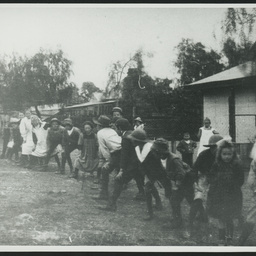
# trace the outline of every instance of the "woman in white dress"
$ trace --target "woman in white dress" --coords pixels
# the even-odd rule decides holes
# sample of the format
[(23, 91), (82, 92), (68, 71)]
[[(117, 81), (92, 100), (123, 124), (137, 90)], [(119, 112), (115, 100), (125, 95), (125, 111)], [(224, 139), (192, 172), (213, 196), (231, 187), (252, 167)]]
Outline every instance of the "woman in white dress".
[(203, 146), (206, 145), (208, 145), (209, 139), (213, 134), (218, 134), (218, 132), (211, 126), (211, 122), (209, 118), (206, 117), (204, 120), (204, 126), (200, 128), (199, 127), (198, 137), (200, 141), (199, 144), (199, 148), (197, 154), (197, 156), (203, 151), (207, 149), (208, 148)]
[(26, 111), (25, 116), (21, 121), (19, 127), (21, 135), (23, 139), (22, 150), (21, 161), (20, 165), (24, 166), (26, 167), (29, 163), (29, 155), (31, 155), (34, 147), (34, 144), (32, 134), (31, 114), (31, 113), (28, 109), (28, 111)]

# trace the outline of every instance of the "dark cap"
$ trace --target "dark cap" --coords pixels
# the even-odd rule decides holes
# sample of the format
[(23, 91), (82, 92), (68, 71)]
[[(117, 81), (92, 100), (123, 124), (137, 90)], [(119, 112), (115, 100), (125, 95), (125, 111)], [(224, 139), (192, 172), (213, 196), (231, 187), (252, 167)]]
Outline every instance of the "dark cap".
[(129, 130), (130, 128), (130, 124), (128, 120), (124, 118), (120, 118), (116, 120), (115, 125), (115, 126), (119, 126), (122, 130)]
[(209, 147), (216, 146), (216, 143), (221, 140), (223, 139), (223, 137), (217, 134), (213, 134), (215, 135), (212, 135), (209, 139), (208, 145), (204, 145), (204, 147)]
[(147, 139), (147, 135), (145, 131), (142, 129), (137, 129), (135, 130), (129, 135), (127, 137), (132, 140), (142, 142), (148, 142), (149, 140)]
[(63, 123), (64, 125), (68, 125), (73, 126), (72, 120), (69, 118), (65, 118), (67, 119), (64, 119)]
[(139, 121), (139, 122), (143, 123), (141, 118), (139, 117), (138, 117), (133, 120), (135, 121)]
[(160, 153), (169, 153), (169, 148), (168, 141), (162, 138), (159, 138), (155, 140), (151, 148), (151, 149)]
[(53, 122), (57, 122), (60, 126), (61, 122), (56, 118), (52, 118), (50, 122), (51, 125), (52, 123)]
[(108, 127), (109, 126), (111, 121), (110, 118), (106, 117), (108, 116), (102, 115), (97, 119), (99, 120), (95, 120), (94, 118), (93, 122), (96, 124), (100, 125), (104, 127)]
[(121, 108), (119, 107), (114, 107), (112, 110), (112, 114), (114, 112), (118, 112), (122, 114), (123, 112)]

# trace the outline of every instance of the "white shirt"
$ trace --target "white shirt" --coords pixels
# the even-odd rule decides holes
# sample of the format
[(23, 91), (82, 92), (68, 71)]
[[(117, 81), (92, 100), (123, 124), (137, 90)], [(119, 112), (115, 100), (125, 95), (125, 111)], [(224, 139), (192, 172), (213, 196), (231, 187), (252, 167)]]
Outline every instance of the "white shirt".
[(144, 144), (142, 149), (141, 151), (139, 146), (137, 146), (136, 145), (135, 150), (138, 158), (141, 163), (144, 161), (151, 149), (152, 145), (152, 143), (150, 142), (146, 142), (148, 143)]
[(165, 159), (161, 159), (162, 166), (163, 166), (166, 171), (167, 163), (167, 158)]
[(100, 157), (102, 157), (109, 161), (110, 158), (110, 153), (121, 149), (121, 142), (122, 138), (116, 133), (116, 131), (111, 128), (104, 128), (99, 131), (98, 131), (97, 135), (99, 146), (99, 151)]
[(69, 136), (70, 136), (74, 129), (74, 128), (73, 126), (71, 130), (67, 130)]

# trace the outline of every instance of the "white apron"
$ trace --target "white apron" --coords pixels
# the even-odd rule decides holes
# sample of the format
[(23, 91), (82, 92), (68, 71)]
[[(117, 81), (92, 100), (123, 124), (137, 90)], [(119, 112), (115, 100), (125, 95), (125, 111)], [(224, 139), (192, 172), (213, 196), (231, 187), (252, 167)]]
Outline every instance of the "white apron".
[(23, 142), (25, 139), (25, 143), (22, 144), (22, 154), (25, 155), (29, 155), (31, 154), (34, 147), (34, 144), (32, 134), (32, 128), (31, 119), (29, 119), (26, 117), (25, 117), (21, 120), (20, 127), (19, 125), (21, 135), (23, 139)]
[(199, 146), (198, 153), (197, 151), (197, 156), (203, 151), (207, 149), (208, 148), (203, 146), (205, 145), (208, 145), (209, 141), (209, 138), (214, 134), (213, 131), (215, 130), (212, 126), (209, 130), (204, 128), (204, 127), (199, 128), (201, 129), (201, 136)]
[(45, 157), (47, 154), (47, 148), (48, 150), (47, 144), (47, 140), (48, 130), (43, 128), (46, 123), (44, 122), (42, 122), (41, 126), (34, 127), (32, 131), (34, 132), (37, 138), (37, 143), (35, 149), (32, 153), (33, 156), (40, 157)]

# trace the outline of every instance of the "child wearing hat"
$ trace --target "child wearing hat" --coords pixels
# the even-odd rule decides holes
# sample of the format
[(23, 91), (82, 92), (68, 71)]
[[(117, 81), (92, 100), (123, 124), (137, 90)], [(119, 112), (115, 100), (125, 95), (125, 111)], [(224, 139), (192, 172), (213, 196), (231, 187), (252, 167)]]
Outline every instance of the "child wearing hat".
[[(191, 207), (194, 198), (193, 181), (193, 177), (191, 177), (191, 170), (189, 166), (182, 162), (182, 161), (178, 156), (174, 154), (169, 151), (168, 143), (169, 142), (162, 138), (160, 138), (153, 142), (152, 150), (157, 158), (161, 160), (162, 167), (165, 171), (169, 180), (171, 181), (172, 187), (172, 195), (170, 200), (172, 208), (173, 218), (172, 228), (177, 228), (181, 227), (182, 223), (181, 206), (184, 197)], [(190, 219), (191, 221), (191, 209), (190, 212)]]
[(154, 154), (152, 149), (153, 143), (148, 140), (146, 132), (142, 129), (136, 129), (127, 137), (131, 139), (134, 146), (138, 161), (139, 161), (139, 165), (145, 177), (145, 193), (148, 213), (148, 217), (143, 220), (150, 220), (154, 218), (152, 201), (152, 197), (154, 197), (156, 202), (156, 209), (160, 210), (163, 208), (160, 196), (156, 187), (155, 188), (155, 183), (158, 182), (165, 188), (165, 192), (166, 197), (170, 199), (171, 192), (170, 194), (171, 185), (163, 168), (162, 168), (160, 159)]
[(73, 126), (72, 120), (70, 118), (66, 118), (63, 123), (65, 128), (63, 135), (63, 141), (64, 153), (62, 161), (62, 172), (65, 172), (65, 167), (66, 161), (67, 161), (70, 168), (70, 177), (73, 178), (78, 178), (75, 176), (77, 176), (73, 171), (73, 166), (72, 161), (70, 155), (75, 149), (81, 150), (82, 139), (82, 134), (79, 128)]
[(101, 173), (102, 179), (99, 196), (92, 198), (98, 200), (108, 200), (108, 194), (109, 174), (116, 168), (119, 172), (120, 165), (121, 143), (121, 138), (114, 129), (109, 127), (111, 121), (106, 115), (101, 115), (97, 120), (93, 120), (96, 125), (98, 130), (97, 135), (99, 147), (99, 163), (98, 168), (101, 169)]
[(200, 223), (204, 226), (206, 233), (207, 229), (208, 219), (205, 208), (208, 187), (209, 187), (208, 181), (208, 176), (213, 164), (215, 160), (217, 147), (217, 142), (224, 138), (221, 136), (216, 134), (211, 136), (207, 144), (208, 145), (204, 145), (207, 149), (200, 153), (195, 162), (193, 166), (193, 171), (195, 179), (194, 186), (194, 200), (191, 209), (191, 232), (193, 232), (193, 224), (198, 213), (200, 217), (199, 219)]
[(57, 163), (58, 167), (60, 170), (61, 171), (56, 173), (63, 173), (58, 155), (58, 153), (61, 153), (62, 155), (62, 160), (64, 156), (63, 149), (63, 136), (65, 129), (62, 125), (61, 127), (61, 122), (56, 118), (52, 118), (50, 122), (50, 128), (48, 129), (47, 140), (48, 149), (45, 161), (45, 171), (47, 168), (47, 166), (52, 156), (54, 156)]
[(139, 117), (138, 117), (134, 119), (134, 130), (140, 128), (140, 129), (144, 129), (144, 125), (142, 119)]
[(181, 153), (182, 157), (182, 160), (186, 163), (191, 167), (192, 167), (193, 163), (193, 158), (194, 150), (197, 146), (197, 143), (194, 141), (190, 139), (190, 134), (187, 132), (185, 132), (183, 136), (183, 138), (180, 142), (177, 147), (177, 150)]
[(94, 171), (97, 169), (98, 165), (98, 143), (96, 134), (93, 131), (94, 126), (93, 126), (92, 122), (88, 121), (85, 121), (83, 125), (84, 130), (81, 139), (81, 151), (80, 157), (76, 159), (74, 165), (75, 169), (74, 174), (74, 178), (78, 179), (78, 174), (79, 170), (85, 173), (85, 172), (89, 173), (93, 176)]

